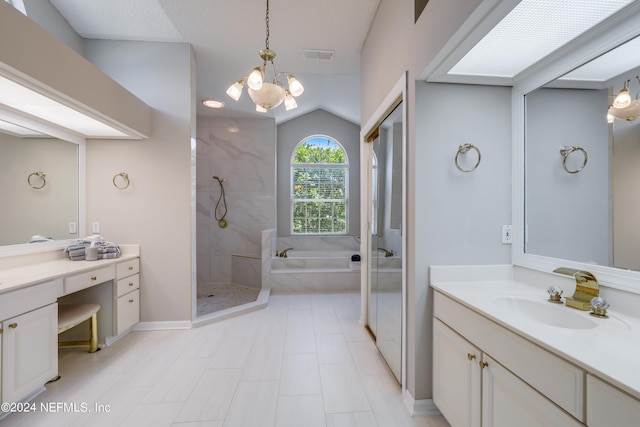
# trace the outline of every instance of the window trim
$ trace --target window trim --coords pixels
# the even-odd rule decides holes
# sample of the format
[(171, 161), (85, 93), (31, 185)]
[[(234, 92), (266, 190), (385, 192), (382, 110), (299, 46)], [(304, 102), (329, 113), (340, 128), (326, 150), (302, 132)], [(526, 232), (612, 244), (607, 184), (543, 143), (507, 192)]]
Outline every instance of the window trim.
[[(294, 146), (290, 156), (289, 169), (290, 181), (289, 179), (290, 211), (290, 218), (289, 223), (291, 236), (348, 236), (349, 232), (350, 202), (349, 204), (350, 192), (349, 178), (350, 172), (350, 163), (348, 153), (345, 147), (336, 139), (330, 136), (322, 134), (314, 134), (304, 138)], [(338, 233), (300, 233), (294, 232), (294, 203), (297, 201), (304, 201), (309, 199), (298, 199), (294, 198), (294, 172), (293, 174), (294, 167), (303, 168), (307, 167), (316, 168), (320, 165), (324, 168), (338, 169), (344, 169), (345, 173), (345, 195), (344, 199), (345, 205), (345, 231)], [(339, 146), (343, 151), (345, 158), (345, 163), (294, 163), (294, 159), (297, 148), (308, 141), (317, 138), (328, 139)], [(342, 201), (342, 199), (322, 199), (322, 201)]]

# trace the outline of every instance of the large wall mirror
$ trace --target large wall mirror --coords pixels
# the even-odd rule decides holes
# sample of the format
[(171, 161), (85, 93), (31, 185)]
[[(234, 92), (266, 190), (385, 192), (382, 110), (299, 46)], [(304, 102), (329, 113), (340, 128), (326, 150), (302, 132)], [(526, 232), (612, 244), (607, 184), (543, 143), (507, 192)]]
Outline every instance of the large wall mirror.
[[(518, 206), (514, 205), (514, 222), (522, 221), (519, 238), (514, 249), (514, 263), (548, 270), (561, 264), (591, 270), (616, 287), (637, 290), (640, 279), (640, 259), (637, 255), (640, 248), (640, 228), (636, 226), (640, 211), (640, 194), (637, 189), (640, 182), (640, 79), (640, 36), (636, 37), (640, 18), (628, 17), (626, 26), (616, 27), (581, 45), (583, 58), (590, 45), (594, 49), (591, 60), (532, 90), (514, 91), (514, 112), (519, 112), (522, 119), (515, 119), (514, 134), (516, 141), (522, 135), (523, 145), (516, 148), (515, 171), (520, 177), (524, 192)], [(626, 88), (631, 96), (627, 106), (612, 107), (617, 95)]]
[(84, 145), (59, 139), (3, 121), (0, 127), (0, 195), (4, 207), (0, 224), (0, 255), (35, 252), (49, 248), (59, 247), (69, 240), (77, 238), (83, 226), (80, 208), (81, 201), (80, 192), (81, 163), (84, 153)]

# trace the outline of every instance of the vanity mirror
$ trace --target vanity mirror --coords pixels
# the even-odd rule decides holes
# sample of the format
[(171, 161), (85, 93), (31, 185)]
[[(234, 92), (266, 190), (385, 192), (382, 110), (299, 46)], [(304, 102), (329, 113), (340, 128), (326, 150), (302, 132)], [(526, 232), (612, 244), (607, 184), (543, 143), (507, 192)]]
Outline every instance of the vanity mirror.
[[(84, 150), (83, 143), (74, 143), (51, 137), (42, 133), (3, 122), (0, 131), (0, 199), (3, 205), (2, 220), (0, 224), (0, 255), (32, 252), (47, 248), (54, 248), (62, 245), (69, 239), (77, 238), (82, 227), (80, 211), (80, 164)], [(36, 243), (29, 243), (35, 236), (41, 236)]]
[[(631, 97), (631, 106), (625, 109), (640, 108), (634, 101), (640, 89), (640, 60), (637, 55), (640, 44), (637, 25), (640, 17), (627, 15), (621, 24), (586, 38), (565, 51), (569, 57), (548, 66), (536, 75), (532, 73), (514, 88), (514, 175), (521, 186), (522, 194), (514, 193), (514, 224), (518, 224), (519, 235), (514, 244), (514, 264), (552, 271), (552, 267), (562, 264), (591, 269), (615, 287), (636, 290), (639, 282), (640, 260), (636, 255), (640, 247), (640, 229), (636, 226), (640, 211), (640, 197), (635, 186), (640, 180), (640, 119), (635, 115), (609, 109), (618, 93), (627, 87)], [(542, 85), (532, 83), (537, 80), (559, 76)], [(619, 118), (607, 117), (613, 111)], [(558, 72), (563, 67), (571, 72)]]

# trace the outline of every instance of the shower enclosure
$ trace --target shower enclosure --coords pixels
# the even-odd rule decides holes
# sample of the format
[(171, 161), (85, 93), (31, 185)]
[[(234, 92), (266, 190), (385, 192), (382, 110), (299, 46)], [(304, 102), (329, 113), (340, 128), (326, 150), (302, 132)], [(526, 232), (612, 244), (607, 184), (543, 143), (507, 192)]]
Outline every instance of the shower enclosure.
[(275, 227), (275, 178), (276, 172), (275, 149), (275, 123), (268, 119), (208, 117), (199, 116), (197, 120), (196, 169), (196, 204), (197, 288), (194, 293), (199, 300), (194, 303), (202, 308), (196, 316), (206, 315), (244, 303), (246, 296), (257, 295), (261, 288), (261, 262), (262, 230)]

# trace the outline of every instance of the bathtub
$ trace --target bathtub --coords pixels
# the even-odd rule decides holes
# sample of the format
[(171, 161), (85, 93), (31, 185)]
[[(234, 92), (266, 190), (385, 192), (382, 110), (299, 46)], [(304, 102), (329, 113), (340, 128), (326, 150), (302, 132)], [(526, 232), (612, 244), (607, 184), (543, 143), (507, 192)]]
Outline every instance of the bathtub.
[(292, 250), (287, 253), (287, 257), (272, 257), (271, 262), (272, 271), (277, 270), (320, 270), (324, 271), (329, 270), (337, 270), (350, 269), (351, 257), (354, 253), (350, 251), (300, 251)]
[(269, 279), (272, 292), (325, 292), (358, 291), (360, 287), (360, 263), (351, 261), (351, 256), (357, 252), (338, 250), (334, 251), (328, 250), (315, 251), (311, 250), (290, 250), (287, 254), (287, 258), (272, 256), (270, 260), (270, 270)]

